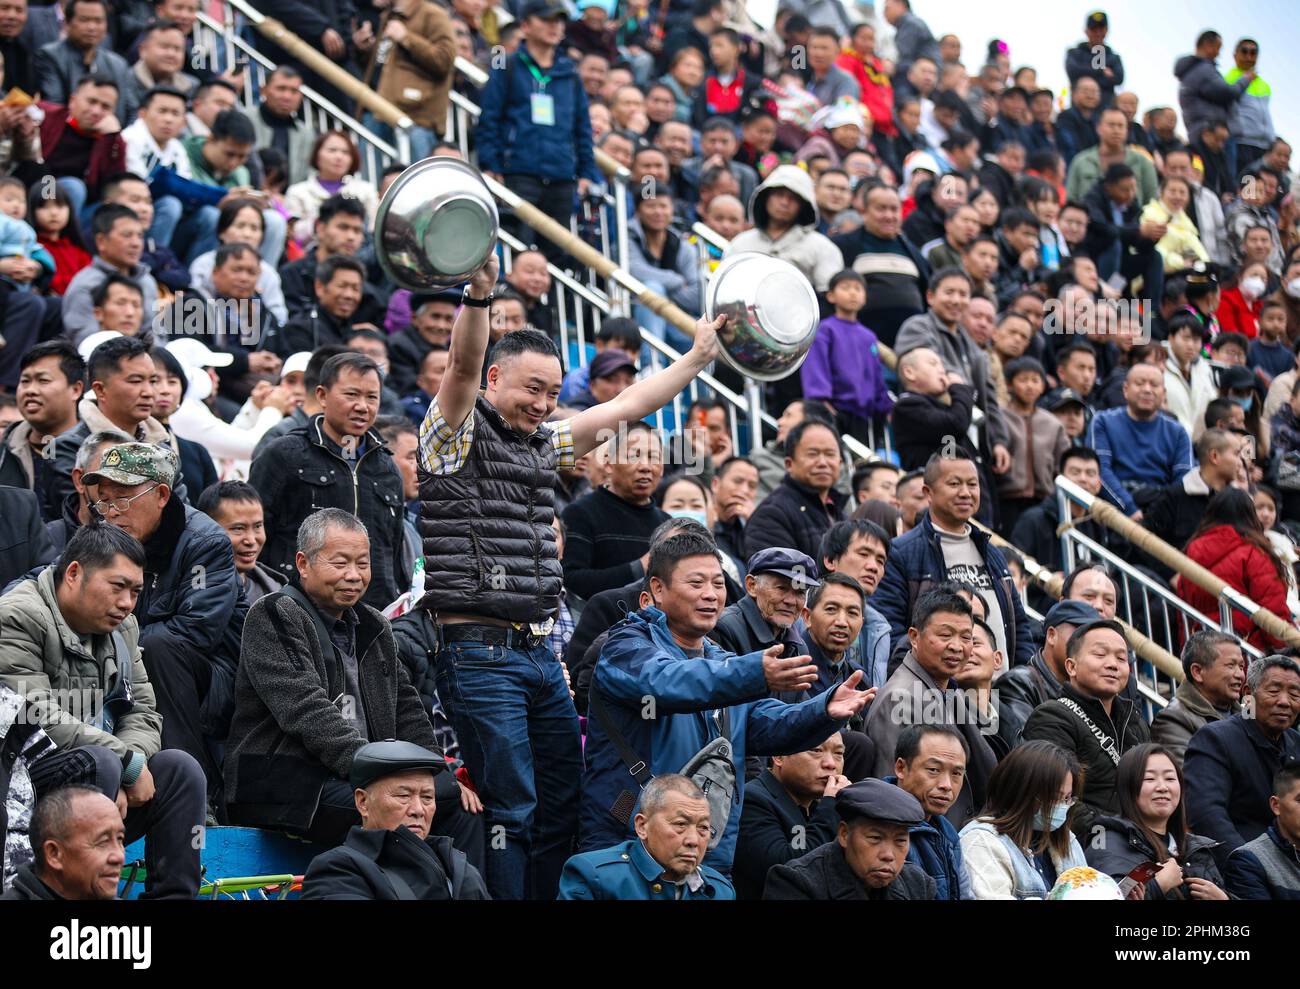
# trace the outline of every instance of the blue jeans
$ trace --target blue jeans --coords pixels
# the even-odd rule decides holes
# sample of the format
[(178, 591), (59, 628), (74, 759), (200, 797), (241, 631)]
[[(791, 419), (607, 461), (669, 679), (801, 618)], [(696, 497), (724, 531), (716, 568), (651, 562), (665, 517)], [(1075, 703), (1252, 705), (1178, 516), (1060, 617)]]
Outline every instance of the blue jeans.
[(556, 899), (559, 877), (577, 829), (581, 754), (578, 718), (559, 663), (545, 641), (526, 649), (471, 642), (447, 642), (436, 655), (437, 692), (456, 731), (463, 758), (483, 802), (486, 837), (486, 883), (494, 900)]
[(174, 234), (183, 214), (183, 206), (175, 196), (163, 196), (154, 200), (154, 218), (148, 233), (157, 245), (171, 248)]
[[(433, 129), (413, 125), (408, 132), (411, 148), (411, 160), (403, 164), (410, 164), (431, 156), (434, 146), (442, 141)], [(377, 118), (367, 110), (362, 119), (363, 125), (377, 136), (396, 147), (396, 135), (393, 127)]]

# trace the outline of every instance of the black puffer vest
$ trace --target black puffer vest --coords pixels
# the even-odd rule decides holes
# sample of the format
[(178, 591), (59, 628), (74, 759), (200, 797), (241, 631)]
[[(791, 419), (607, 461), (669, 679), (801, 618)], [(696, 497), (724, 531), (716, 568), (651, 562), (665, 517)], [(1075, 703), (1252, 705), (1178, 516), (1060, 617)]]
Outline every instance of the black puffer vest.
[(557, 613), (562, 574), (553, 527), (557, 456), (548, 427), (542, 426), (532, 436), (522, 437), (480, 394), (474, 409), (474, 440), (466, 462), (456, 475), (434, 476), (420, 469), (420, 518), (418, 527), (423, 543), (428, 591), (423, 605), (436, 614), (469, 614), (520, 622), (543, 622)]

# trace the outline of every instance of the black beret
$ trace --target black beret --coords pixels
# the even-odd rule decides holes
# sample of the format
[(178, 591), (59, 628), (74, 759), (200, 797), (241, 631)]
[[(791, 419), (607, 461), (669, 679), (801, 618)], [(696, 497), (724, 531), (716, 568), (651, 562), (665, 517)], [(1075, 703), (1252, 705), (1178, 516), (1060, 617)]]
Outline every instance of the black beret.
[(908, 792), (900, 787), (875, 778), (870, 778), (850, 785), (839, 791), (836, 797), (836, 810), (843, 821), (848, 822), (857, 819), (867, 819), (902, 825), (912, 825), (922, 823), (925, 819), (925, 813), (919, 801)]

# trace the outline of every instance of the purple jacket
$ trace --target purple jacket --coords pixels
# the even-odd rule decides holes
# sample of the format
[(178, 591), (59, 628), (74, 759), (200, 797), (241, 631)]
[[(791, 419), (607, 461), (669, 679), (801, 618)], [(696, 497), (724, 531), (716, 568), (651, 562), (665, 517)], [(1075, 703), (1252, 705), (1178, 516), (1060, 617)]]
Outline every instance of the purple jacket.
[(807, 358), (800, 371), (804, 399), (829, 400), (835, 409), (867, 419), (888, 414), (894, 404), (887, 392), (875, 334), (860, 323), (832, 316), (822, 320)]

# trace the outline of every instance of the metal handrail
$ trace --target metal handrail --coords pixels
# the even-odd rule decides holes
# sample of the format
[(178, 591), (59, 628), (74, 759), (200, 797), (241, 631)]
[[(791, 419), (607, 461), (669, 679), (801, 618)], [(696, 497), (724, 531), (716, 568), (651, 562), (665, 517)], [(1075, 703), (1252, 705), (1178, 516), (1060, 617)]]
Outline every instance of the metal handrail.
[[(1256, 603), (1245, 594), (1226, 584), (1180, 551), (1126, 517), (1103, 499), (1086, 491), (1061, 475), (1054, 480), (1062, 519), (1070, 519), (1070, 503), (1078, 504), (1088, 512), (1091, 518), (1176, 571), (1182, 579), (1191, 581), (1219, 601), (1220, 613), (1216, 619), (1205, 616), (1138, 571), (1132, 571), (1143, 585), (1167, 602), (1175, 602), (1179, 610), (1208, 626), (1233, 635), (1233, 613), (1243, 614), (1265, 632), (1292, 645), (1300, 645), (1300, 629)], [(1061, 529), (1063, 557), (1067, 564), (1073, 563), (1073, 543), (1090, 543), (1089, 549), (1118, 561), (1114, 554), (1104, 550), (1071, 525)], [(1252, 648), (1243, 642), (1243, 648)]]

